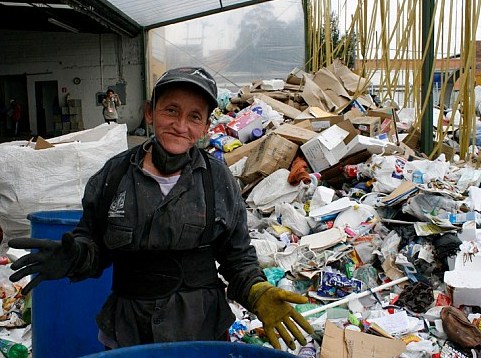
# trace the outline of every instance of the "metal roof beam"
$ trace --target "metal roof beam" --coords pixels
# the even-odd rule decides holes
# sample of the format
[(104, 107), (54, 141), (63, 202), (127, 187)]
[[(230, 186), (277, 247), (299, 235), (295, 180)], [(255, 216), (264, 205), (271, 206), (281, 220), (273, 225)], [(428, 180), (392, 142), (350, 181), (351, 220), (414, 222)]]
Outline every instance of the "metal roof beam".
[(273, 0), (253, 0), (235, 4), (227, 6), (223, 6), (222, 1), (223, 0), (219, 0), (220, 7), (215, 9), (184, 16), (173, 19), (166, 20), (164, 21), (149, 25), (144, 27), (145, 30), (149, 30), (169, 25), (198, 18), (210, 15), (232, 10), (261, 3), (271, 1)]

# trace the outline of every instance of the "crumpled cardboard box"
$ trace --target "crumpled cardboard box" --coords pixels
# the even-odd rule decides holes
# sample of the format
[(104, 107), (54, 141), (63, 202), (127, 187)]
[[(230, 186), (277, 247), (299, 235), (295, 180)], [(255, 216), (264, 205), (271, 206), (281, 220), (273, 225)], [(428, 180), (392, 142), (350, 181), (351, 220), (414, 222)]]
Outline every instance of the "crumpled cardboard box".
[(275, 133), (270, 133), (255, 149), (255, 151), (250, 154), (246, 162), (244, 170), (240, 178), (246, 185), (263, 176), (268, 176), (278, 169), (283, 168), (288, 169), (295, 157), (299, 146), (296, 144)]
[(359, 332), (351, 330), (344, 330), (337, 327), (334, 323), (327, 321), (321, 349), (321, 353), (320, 358), (384, 358), (397, 357), (404, 352), (406, 346), (403, 341), (396, 339), (390, 339), (366, 333)]

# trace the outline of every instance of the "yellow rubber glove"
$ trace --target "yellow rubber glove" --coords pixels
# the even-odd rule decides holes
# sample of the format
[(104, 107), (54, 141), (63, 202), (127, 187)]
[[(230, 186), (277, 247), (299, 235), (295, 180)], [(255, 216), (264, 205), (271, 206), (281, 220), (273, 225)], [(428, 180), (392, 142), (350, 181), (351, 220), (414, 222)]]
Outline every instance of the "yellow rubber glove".
[(249, 308), (258, 318), (263, 324), (264, 330), (269, 341), (275, 349), (281, 349), (280, 344), (276, 335), (276, 331), (284, 341), (290, 349), (294, 350), (296, 347), (294, 337), (302, 346), (307, 343), (305, 338), (296, 323), (305, 331), (309, 334), (313, 333), (313, 328), (301, 314), (295, 310), (291, 303), (296, 303), (298, 304), (307, 303), (307, 298), (298, 294), (275, 287), (267, 282), (261, 282), (253, 285), (249, 291), (248, 300)]

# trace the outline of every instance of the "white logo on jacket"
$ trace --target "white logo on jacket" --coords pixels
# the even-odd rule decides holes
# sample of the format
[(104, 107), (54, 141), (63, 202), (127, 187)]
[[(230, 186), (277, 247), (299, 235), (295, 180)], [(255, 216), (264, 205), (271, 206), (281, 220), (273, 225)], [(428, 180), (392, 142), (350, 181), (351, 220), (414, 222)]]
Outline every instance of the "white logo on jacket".
[(124, 208), (125, 203), (126, 191), (124, 191), (119, 194), (116, 197), (112, 202), (109, 209), (108, 216), (109, 217), (124, 217), (125, 211), (123, 210)]

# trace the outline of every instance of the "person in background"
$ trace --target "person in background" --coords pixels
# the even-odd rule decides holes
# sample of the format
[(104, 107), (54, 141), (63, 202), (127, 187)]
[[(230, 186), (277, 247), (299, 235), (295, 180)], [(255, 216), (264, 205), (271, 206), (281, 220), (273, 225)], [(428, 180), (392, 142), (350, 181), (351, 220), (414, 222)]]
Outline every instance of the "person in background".
[(14, 136), (18, 136), (20, 132), (20, 127), (19, 129), (21, 117), (21, 107), (18, 102), (14, 99), (10, 99), (10, 109), (8, 113), (8, 115), (10, 119), (10, 123), (12, 124), (13, 128)]
[[(73, 282), (92, 277), (99, 277), (104, 269), (113, 264), (112, 291), (97, 317), (100, 341), (108, 348), (113, 348), (160, 342), (187, 341), (228, 341), (228, 330), (235, 318), (227, 299), (234, 300), (256, 315), (263, 323), (265, 334), (273, 347), (280, 349), (279, 336), (291, 349), (295, 349), (295, 340), (306, 345), (305, 332), (311, 334), (314, 330), (291, 303), (306, 303), (308, 298), (269, 284), (259, 264), (254, 246), (250, 245), (245, 204), (235, 180), (227, 166), (194, 145), (206, 134), (210, 124), (210, 115), (217, 105), (217, 86), (212, 76), (202, 68), (173, 68), (164, 73), (155, 86), (145, 111), (146, 122), (153, 127), (154, 136), (143, 144), (111, 158), (87, 183), (83, 199), (83, 216), (74, 231), (63, 236), (61, 241), (40, 239), (13, 239), (8, 242), (11, 247), (35, 251), (20, 258), (10, 266), (16, 272), (9, 278), (15, 282), (28, 275), (37, 274), (21, 291), (25, 294), (42, 281), (67, 277)], [(112, 179), (126, 163), (128, 167), (122, 171), (120, 184), (112, 186)], [(109, 189), (115, 193), (109, 196)]]
[(108, 123), (113, 122), (118, 122), (119, 116), (117, 111), (117, 107), (121, 106), (121, 101), (118, 95), (112, 89), (108, 89), (106, 93), (106, 97), (102, 100), (104, 120)]

